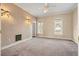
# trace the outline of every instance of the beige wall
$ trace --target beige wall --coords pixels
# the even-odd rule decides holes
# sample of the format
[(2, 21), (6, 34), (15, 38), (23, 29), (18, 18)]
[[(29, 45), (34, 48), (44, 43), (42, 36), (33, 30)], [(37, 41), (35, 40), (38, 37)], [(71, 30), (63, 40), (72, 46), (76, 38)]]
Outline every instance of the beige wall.
[[(0, 20), (0, 56), (1, 54), (1, 19)], [(1, 10), (0, 11), (0, 16), (1, 14)], [(1, 6), (1, 3), (0, 5)], [(1, 15), (0, 17), (1, 18)], [(1, 9), (1, 7), (0, 8)]]
[(77, 7), (75, 10), (74, 8), (73, 15), (73, 37), (75, 42), (78, 43), (78, 12)]
[[(15, 35), (20, 34), (22, 34), (22, 40), (32, 37), (32, 24), (31, 23), (34, 18), (35, 20), (35, 17), (34, 17), (20, 8), (13, 4), (1, 4), (1, 7), (4, 9), (9, 11), (10, 12), (10, 16), (9, 17), (5, 16), (2, 16), (1, 19), (1, 29), (2, 31), (1, 38), (2, 36), (1, 41), (1, 46), (3, 47), (7, 45), (9, 45), (15, 43)], [(30, 24), (27, 24), (26, 17), (26, 16), (30, 16), (31, 20), (30, 19)]]
[[(79, 17), (78, 18), (78, 43), (79, 41)], [(78, 5), (78, 10), (79, 10), (79, 3)], [(78, 16), (79, 15), (79, 11), (76, 11), (78, 12)]]
[[(40, 37), (41, 36), (42, 37), (55, 38), (60, 38), (64, 39), (62, 38), (66, 39), (69, 38), (67, 39), (72, 39), (73, 37), (73, 24), (72, 26), (73, 21), (72, 17), (72, 13), (67, 13), (65, 14), (55, 15), (51, 16), (38, 18), (37, 22), (38, 21), (39, 22), (43, 22), (44, 23), (43, 28), (43, 35), (37, 35)], [(56, 18), (59, 18), (63, 20), (63, 35), (55, 35), (54, 32), (54, 22)]]

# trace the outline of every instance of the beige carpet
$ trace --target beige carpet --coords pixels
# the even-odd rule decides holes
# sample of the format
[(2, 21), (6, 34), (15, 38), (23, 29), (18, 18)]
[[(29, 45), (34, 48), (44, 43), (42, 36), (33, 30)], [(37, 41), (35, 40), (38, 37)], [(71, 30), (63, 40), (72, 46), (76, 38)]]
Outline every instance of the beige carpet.
[(28, 40), (22, 43), (12, 47), (6, 49), (1, 51), (3, 53), (0, 55), (5, 56), (77, 56), (78, 54), (78, 48), (77, 44), (73, 43), (75, 42), (65, 40), (55, 39), (51, 39), (37, 38), (33, 38), (32, 40)]

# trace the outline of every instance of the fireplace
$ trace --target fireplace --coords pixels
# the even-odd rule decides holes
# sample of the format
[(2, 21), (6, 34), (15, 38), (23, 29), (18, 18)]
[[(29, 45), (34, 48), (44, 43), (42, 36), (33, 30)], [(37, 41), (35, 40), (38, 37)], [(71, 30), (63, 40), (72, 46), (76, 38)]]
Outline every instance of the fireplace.
[(23, 35), (19, 34), (17, 36), (16, 34), (15, 41), (17, 41), (22, 40), (22, 36)]

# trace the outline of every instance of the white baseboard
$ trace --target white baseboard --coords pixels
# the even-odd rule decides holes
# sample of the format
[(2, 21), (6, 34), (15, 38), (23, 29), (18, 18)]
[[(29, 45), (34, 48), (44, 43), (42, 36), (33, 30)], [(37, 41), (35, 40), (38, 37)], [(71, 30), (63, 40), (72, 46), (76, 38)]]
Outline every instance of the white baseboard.
[(31, 36), (30, 38), (24, 39), (20, 41), (18, 41), (9, 45), (2, 47), (1, 50), (14, 46), (21, 43), (27, 41), (25, 40), (29, 40), (33, 38)]
[[(31, 39), (33, 38), (31, 37), (20, 41), (18, 41), (9, 45), (2, 47), (1, 50), (14, 46), (21, 43)], [(63, 39), (67, 39), (71, 40), (71, 38), (65, 38)], [(76, 41), (72, 40), (73, 41), (76, 43), (78, 43)], [(43, 36), (43, 38), (44, 38), (44, 37)], [(46, 37), (45, 36), (45, 38), (46, 38)]]
[(71, 40), (77, 44), (79, 43), (79, 42), (78, 42), (74, 40)]
[(62, 38), (52, 37), (48, 37), (36, 36), (40, 38), (45, 38), (56, 39), (61, 39), (68, 40), (72, 40), (74, 38)]

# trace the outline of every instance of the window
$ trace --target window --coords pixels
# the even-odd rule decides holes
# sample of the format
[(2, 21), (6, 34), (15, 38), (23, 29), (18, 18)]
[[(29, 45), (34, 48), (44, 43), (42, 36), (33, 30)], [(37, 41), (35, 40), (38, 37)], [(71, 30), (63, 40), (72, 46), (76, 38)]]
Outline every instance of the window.
[(55, 22), (55, 34), (58, 35), (62, 35), (63, 33), (63, 20), (59, 19), (56, 19)]
[(37, 25), (37, 33), (39, 34), (43, 34), (43, 23), (42, 22), (38, 22)]

